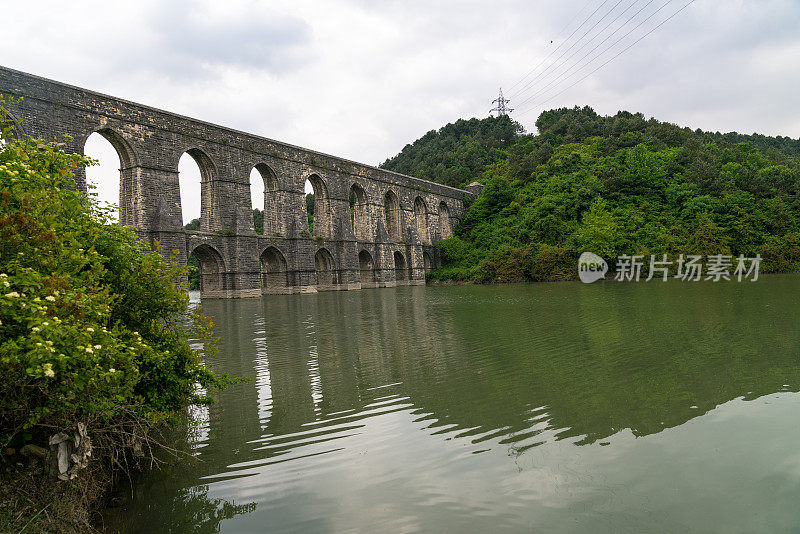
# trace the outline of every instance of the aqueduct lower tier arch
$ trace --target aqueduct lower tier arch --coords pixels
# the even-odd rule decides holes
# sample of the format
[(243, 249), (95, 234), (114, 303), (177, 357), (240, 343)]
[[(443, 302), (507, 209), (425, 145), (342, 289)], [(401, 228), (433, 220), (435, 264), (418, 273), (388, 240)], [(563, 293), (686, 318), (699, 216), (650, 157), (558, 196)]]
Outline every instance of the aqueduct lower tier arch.
[[(109, 178), (120, 182), (120, 222), (132, 226), (141, 238), (168, 254), (177, 251), (177, 261), (184, 263), (192, 253), (199, 261), (204, 297), (254, 297), (266, 293), (311, 292), (424, 283), (426, 271), (440, 263), (436, 242), (452, 235), (452, 229), (463, 213), (466, 191), (414, 178), (156, 109), (6, 68), (0, 66), (0, 90), (15, 118), (23, 120), (19, 131), (36, 138), (62, 143), (66, 151), (81, 153), (86, 138), (95, 131), (110, 141), (120, 155), (120, 175)], [(187, 152), (201, 169), (200, 231), (184, 231), (177, 161)], [(255, 233), (250, 198), (250, 173), (255, 168), (264, 180), (264, 234)], [(306, 214), (304, 183), (308, 179), (315, 190), (314, 227), (310, 230)], [(77, 188), (86, 190), (85, 175), (82, 169), (75, 174)]]

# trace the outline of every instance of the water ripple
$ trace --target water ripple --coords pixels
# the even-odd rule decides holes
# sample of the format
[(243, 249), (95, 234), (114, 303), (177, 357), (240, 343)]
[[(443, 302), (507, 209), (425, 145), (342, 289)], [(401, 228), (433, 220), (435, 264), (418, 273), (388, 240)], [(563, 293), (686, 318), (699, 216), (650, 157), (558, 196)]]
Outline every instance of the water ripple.
[[(222, 340), (219, 353), (207, 363), (217, 370), (252, 380), (220, 393), (217, 404), (191, 412), (197, 423), (192, 444), (200, 461), (186, 472), (152, 486), (132, 518), (157, 513), (170, 524), (199, 516), (190, 510), (217, 510), (202, 516), (225, 532), (279, 531), (575, 531), (678, 531), (793, 531), (800, 525), (800, 458), (794, 446), (800, 439), (796, 416), (800, 409), (800, 328), (795, 315), (800, 276), (766, 277), (763, 284), (547, 284), (482, 287), (420, 287), (310, 295), (269, 296), (260, 301), (202, 302)], [(228, 514), (222, 502), (254, 505)], [(145, 522), (128, 530), (152, 532), (153, 525)]]

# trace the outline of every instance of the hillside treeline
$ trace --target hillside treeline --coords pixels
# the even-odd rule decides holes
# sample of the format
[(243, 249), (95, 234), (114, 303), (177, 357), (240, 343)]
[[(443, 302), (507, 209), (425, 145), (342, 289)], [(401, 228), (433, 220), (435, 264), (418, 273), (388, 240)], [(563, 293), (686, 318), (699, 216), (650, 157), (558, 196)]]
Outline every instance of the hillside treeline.
[(641, 113), (620, 112), (613, 116), (600, 116), (589, 107), (553, 110), (542, 113), (536, 123), (538, 135), (527, 134), (508, 117), (462, 120), (428, 133), (382, 165), (386, 168), (450, 185), (464, 185), (477, 179), (486, 186), (481, 196), (471, 204), (454, 237), (440, 244), (447, 263), (432, 275), (442, 279), (486, 281), (574, 279), (578, 255), (590, 250), (612, 261), (622, 254), (633, 255), (725, 254), (763, 257), (761, 271), (792, 271), (800, 269), (800, 201), (800, 140), (783, 137), (703, 132), (644, 117)]

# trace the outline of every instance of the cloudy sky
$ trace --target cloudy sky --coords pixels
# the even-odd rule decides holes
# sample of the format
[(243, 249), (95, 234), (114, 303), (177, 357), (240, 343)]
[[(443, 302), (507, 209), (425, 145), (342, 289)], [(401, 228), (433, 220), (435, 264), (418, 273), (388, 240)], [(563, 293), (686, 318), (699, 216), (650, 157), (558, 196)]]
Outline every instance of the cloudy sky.
[[(185, 0), (104, 2), (13, 2), (3, 7), (4, 28), (0, 35), (0, 64), (10, 67), (301, 146), (376, 165), (424, 133), (460, 118), (485, 117), (501, 85), (511, 99), (512, 115), (530, 132), (541, 109), (587, 104), (604, 115), (625, 109), (694, 128), (800, 137), (800, 3), (796, 0), (697, 0), (608, 64), (591, 72), (687, 4), (688, 0), (531, 0), (459, 1), (373, 0), (189, 2)], [(106, 160), (100, 143), (86, 148)], [(182, 164), (182, 181), (190, 181), (188, 167)]]

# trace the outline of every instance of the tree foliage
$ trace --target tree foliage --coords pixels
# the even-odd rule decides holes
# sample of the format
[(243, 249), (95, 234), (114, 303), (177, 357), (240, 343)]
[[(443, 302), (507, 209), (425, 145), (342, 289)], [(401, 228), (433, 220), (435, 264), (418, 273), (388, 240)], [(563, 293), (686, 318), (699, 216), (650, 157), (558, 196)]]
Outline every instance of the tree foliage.
[(123, 422), (154, 423), (171, 417), (188, 404), (209, 402), (206, 391), (223, 386), (225, 379), (217, 379), (187, 342), (188, 337), (210, 341), (208, 325), (199, 313), (189, 310), (186, 292), (174, 284), (185, 271), (146, 247), (131, 229), (110, 222), (107, 208), (100, 207), (96, 199), (76, 191), (72, 175), (74, 168), (93, 163), (82, 156), (64, 153), (58, 146), (33, 139), (18, 140), (11, 136), (5, 113), (1, 113), (4, 143), (0, 149), (0, 372), (0, 439), (5, 445), (23, 430), (28, 437), (73, 429), (78, 422), (86, 423), (91, 431), (125, 427)]
[(413, 143), (404, 147), (400, 154), (385, 161), (380, 167), (393, 171), (456, 187), (463, 183), (467, 183), (482, 176), (489, 164), (506, 159), (506, 152), (513, 144), (522, 131), (522, 127), (505, 116), (497, 118), (459, 120), (436, 131), (431, 131)]
[[(589, 250), (612, 260), (623, 254), (742, 254), (749, 257), (762, 254), (764, 270), (791, 271), (800, 269), (797, 245), (800, 216), (800, 140), (754, 135), (708, 133), (646, 118), (640, 113), (620, 112), (613, 116), (599, 116), (589, 107), (544, 111), (537, 120), (538, 135), (527, 134), (507, 117), (463, 120), (428, 133), (383, 166), (450, 185), (463, 185), (477, 179), (486, 187), (464, 216), (454, 238), (441, 243), (447, 263), (432, 276), (447, 279), (474, 280), (528, 280), (573, 278), (579, 253)], [(471, 146), (475, 148), (470, 164), (463, 164)]]

